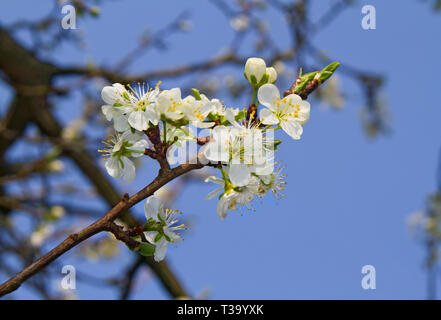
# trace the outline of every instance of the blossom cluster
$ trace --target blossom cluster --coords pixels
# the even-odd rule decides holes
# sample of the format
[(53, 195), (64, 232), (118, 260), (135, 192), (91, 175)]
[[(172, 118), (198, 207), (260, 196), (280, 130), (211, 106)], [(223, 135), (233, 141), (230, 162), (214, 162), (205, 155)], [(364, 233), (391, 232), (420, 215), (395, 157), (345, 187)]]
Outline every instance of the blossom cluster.
[[(274, 158), (280, 141), (274, 138), (274, 131), (281, 129), (291, 138), (296, 140), (301, 138), (304, 126), (309, 119), (310, 111), (310, 104), (294, 93), (283, 96), (275, 85), (277, 73), (273, 67), (267, 68), (264, 60), (259, 58), (249, 58), (245, 66), (244, 75), (251, 85), (253, 92), (252, 100), (249, 106), (243, 109), (227, 107), (220, 99), (211, 99), (192, 88), (192, 94), (183, 98), (180, 87), (162, 91), (159, 83), (152, 88), (140, 83), (125, 86), (118, 83), (102, 88), (102, 98), (106, 104), (102, 106), (102, 111), (108, 121), (112, 121), (116, 134), (105, 141), (106, 149), (98, 150), (104, 154), (106, 170), (112, 177), (129, 181), (134, 179), (136, 170), (132, 159), (140, 156), (153, 154), (166, 159), (167, 150), (174, 146), (183, 145), (185, 141), (198, 141), (197, 130), (205, 129), (210, 131), (209, 137), (199, 151), (197, 160), (219, 170), (219, 176), (210, 176), (205, 180), (218, 185), (218, 188), (209, 193), (205, 199), (218, 198), (217, 214), (223, 220), (229, 211), (237, 210), (241, 207), (248, 208), (254, 198), (262, 198), (269, 193), (274, 193), (278, 198), (285, 185), (284, 175)], [(159, 197), (154, 196), (147, 199), (145, 206), (147, 222), (144, 226), (144, 234), (143, 239), (153, 246), (155, 259), (159, 261), (163, 259), (169, 242), (178, 242), (182, 238), (176, 231), (184, 229), (184, 225), (178, 225), (175, 210), (165, 209)]]

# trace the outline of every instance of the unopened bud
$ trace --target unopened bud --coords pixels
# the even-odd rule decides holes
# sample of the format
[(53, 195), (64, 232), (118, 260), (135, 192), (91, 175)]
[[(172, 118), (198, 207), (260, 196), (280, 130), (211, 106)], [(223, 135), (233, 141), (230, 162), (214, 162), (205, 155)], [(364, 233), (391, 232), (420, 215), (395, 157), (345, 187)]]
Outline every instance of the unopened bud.
[(262, 78), (266, 76), (266, 64), (264, 60), (260, 58), (249, 58), (246, 63), (245, 65), (245, 69), (244, 74), (246, 78), (251, 84), (254, 88), (255, 87), (259, 86), (261, 81), (262, 81)]

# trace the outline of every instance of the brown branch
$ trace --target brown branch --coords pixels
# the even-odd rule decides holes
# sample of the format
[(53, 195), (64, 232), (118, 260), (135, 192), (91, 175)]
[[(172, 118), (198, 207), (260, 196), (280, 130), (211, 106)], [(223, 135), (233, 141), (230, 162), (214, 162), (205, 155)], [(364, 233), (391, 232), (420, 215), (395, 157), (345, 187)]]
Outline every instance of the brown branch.
[(126, 76), (117, 72), (103, 68), (97, 68), (93, 67), (89, 68), (80, 67), (59, 67), (57, 73), (59, 75), (66, 75), (73, 74), (82, 75), (88, 77), (101, 77), (105, 78), (111, 82), (128, 83), (139, 81), (144, 81), (154, 79), (175, 77), (201, 71), (210, 70), (228, 63), (239, 64), (244, 63), (244, 59), (238, 57), (232, 52), (229, 51), (218, 56), (208, 60), (191, 64), (187, 64), (180, 66), (142, 73), (137, 75)]
[[(121, 230), (113, 222), (121, 213), (153, 194), (157, 190), (170, 181), (194, 169), (198, 169), (204, 166), (199, 163), (185, 163), (165, 173), (160, 174), (147, 186), (129, 198), (127, 195), (104, 216), (86, 228), (77, 233), (71, 235), (60, 244), (45, 255), (34, 262), (22, 271), (4, 283), (0, 287), (0, 297), (18, 289), (22, 283), (43, 269), (54, 260), (80, 243), (94, 235), (103, 231), (109, 231), (116, 235), (118, 239), (122, 240), (127, 244), (134, 245), (126, 238), (130, 237), (127, 234), (123, 235)], [(169, 270), (163, 270), (159, 266), (153, 271), (167, 274), (165, 286), (169, 287), (177, 284), (167, 282), (170, 278), (168, 274)]]

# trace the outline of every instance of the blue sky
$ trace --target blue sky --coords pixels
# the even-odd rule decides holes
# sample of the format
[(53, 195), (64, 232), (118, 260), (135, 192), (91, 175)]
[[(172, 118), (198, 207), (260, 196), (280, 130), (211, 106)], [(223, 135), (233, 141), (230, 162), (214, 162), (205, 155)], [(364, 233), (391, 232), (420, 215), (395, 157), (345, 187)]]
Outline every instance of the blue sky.
[[(426, 196), (436, 188), (435, 172), (441, 139), (440, 124), (441, 117), (439, 77), (441, 46), (434, 38), (435, 32), (441, 28), (441, 16), (433, 13), (427, 4), (416, 1), (359, 1), (313, 39), (314, 44), (324, 49), (334, 59), (363, 69), (383, 73), (387, 80), (383, 91), (391, 116), (391, 134), (370, 140), (365, 134), (358, 119), (363, 102), (358, 86), (339, 73), (344, 91), (349, 94), (345, 108), (339, 112), (312, 106), (311, 121), (306, 125), (302, 141), (285, 140), (278, 152), (286, 167), (287, 179), (286, 198), (277, 203), (268, 197), (263, 204), (256, 204), (256, 213), (239, 215), (233, 213), (223, 222), (216, 217), (216, 200), (206, 201), (202, 199), (214, 186), (201, 184), (189, 185), (175, 204), (193, 221), (184, 243), (168, 252), (169, 261), (190, 293), (196, 295), (208, 288), (215, 299), (422, 299), (426, 296), (426, 276), (422, 267), (424, 248), (411, 237), (406, 222), (408, 215), (423, 207)], [(207, 1), (111, 1), (102, 6), (102, 18), (79, 21), (77, 32), (86, 32), (88, 48), (83, 53), (64, 45), (57, 53), (56, 62), (83, 62), (95, 56), (95, 62), (111, 65), (135, 45), (138, 34), (147, 26), (158, 29), (186, 8), (191, 12), (194, 28), (191, 33), (174, 35), (169, 40), (170, 51), (152, 51), (136, 60), (130, 71), (154, 69), (203, 59), (219, 52), (228, 44), (232, 34), (227, 28), (228, 21)], [(3, 3), (0, 20), (4, 24), (21, 17), (36, 17), (48, 11), (49, 3), (34, 8), (32, 0)], [(135, 192), (156, 172), (156, 165), (149, 162), (141, 169), (136, 181), (129, 185), (116, 182), (124, 191)], [(145, 283), (133, 296), (138, 299), (167, 298), (155, 279)], [(377, 29), (369, 31), (361, 29), (361, 7), (365, 4), (375, 5), (377, 13)], [(270, 9), (266, 17), (276, 40), (282, 43), (287, 41), (287, 32), (278, 14)], [(78, 283), (79, 298), (115, 298), (115, 292)], [(368, 264), (376, 267), (377, 289), (366, 291), (361, 288), (361, 267)], [(79, 103), (79, 96), (71, 95), (70, 100), (61, 102), (57, 114), (63, 122), (79, 114), (80, 109), (68, 107)], [(109, 262), (87, 264), (87, 272), (101, 276), (117, 272), (117, 264)], [(58, 259), (60, 264), (72, 264), (80, 268), (84, 263), (75, 255), (69, 254)], [(319, 17), (333, 1), (316, 1), (312, 11)], [(3, 106), (10, 97), (5, 87), (0, 87), (0, 102)], [(35, 298), (31, 291), (21, 289), (16, 297)], [(162, 84), (166, 87), (182, 84), (179, 80)], [(141, 217), (142, 204), (134, 209)], [(123, 248), (122, 260), (129, 255)], [(73, 180), (83, 179), (74, 175)]]

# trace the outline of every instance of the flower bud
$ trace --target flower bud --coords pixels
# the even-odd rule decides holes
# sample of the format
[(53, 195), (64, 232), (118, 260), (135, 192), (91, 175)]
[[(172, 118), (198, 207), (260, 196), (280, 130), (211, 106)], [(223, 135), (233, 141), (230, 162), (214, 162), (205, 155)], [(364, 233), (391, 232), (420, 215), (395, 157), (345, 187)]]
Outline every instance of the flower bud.
[(268, 74), (268, 83), (274, 84), (276, 82), (277, 78), (277, 73), (275, 69), (276, 68), (270, 67), (268, 68), (266, 68), (266, 74)]
[(266, 74), (266, 64), (264, 60), (260, 58), (249, 58), (246, 63), (245, 65), (245, 69), (244, 74), (246, 78), (251, 84), (251, 85), (255, 87), (259, 86), (262, 79)]

